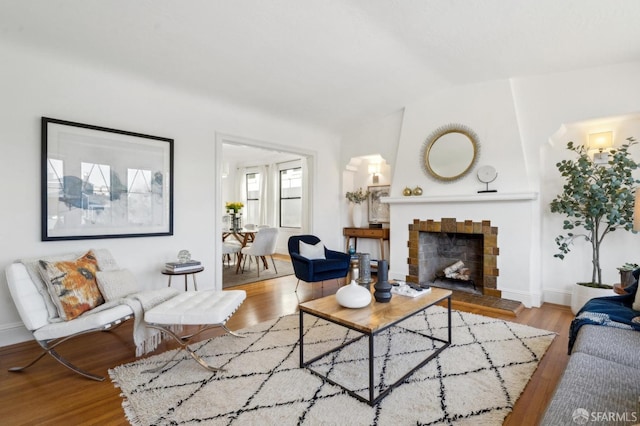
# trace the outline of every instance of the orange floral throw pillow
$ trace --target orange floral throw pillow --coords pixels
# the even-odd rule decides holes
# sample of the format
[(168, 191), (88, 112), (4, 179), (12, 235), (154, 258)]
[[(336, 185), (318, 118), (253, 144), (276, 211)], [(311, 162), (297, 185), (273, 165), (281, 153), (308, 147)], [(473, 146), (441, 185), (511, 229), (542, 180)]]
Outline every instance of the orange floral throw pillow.
[(49, 292), (61, 318), (65, 320), (71, 320), (103, 303), (104, 299), (97, 286), (96, 275), (99, 269), (94, 252), (90, 251), (74, 261), (65, 261), (51, 262), (40, 260), (39, 263), (41, 275), (47, 286)]

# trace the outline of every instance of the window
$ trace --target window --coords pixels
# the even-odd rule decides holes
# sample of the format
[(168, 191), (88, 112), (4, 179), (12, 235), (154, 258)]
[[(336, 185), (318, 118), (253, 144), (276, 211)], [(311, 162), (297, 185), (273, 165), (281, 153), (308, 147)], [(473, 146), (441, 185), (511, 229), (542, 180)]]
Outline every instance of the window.
[(298, 167), (280, 170), (280, 227), (284, 227), (297, 228), (301, 227), (302, 199), (302, 167)]
[(260, 220), (260, 173), (246, 173), (246, 192), (247, 202), (245, 208), (245, 215), (244, 224), (254, 224), (258, 225)]

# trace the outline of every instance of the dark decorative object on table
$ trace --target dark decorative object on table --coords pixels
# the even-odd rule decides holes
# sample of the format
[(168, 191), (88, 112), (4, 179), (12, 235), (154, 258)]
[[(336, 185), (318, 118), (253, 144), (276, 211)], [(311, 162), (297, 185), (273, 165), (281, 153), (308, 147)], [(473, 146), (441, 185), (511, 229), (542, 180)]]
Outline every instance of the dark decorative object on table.
[(391, 291), (392, 286), (388, 281), (388, 262), (382, 259), (378, 261), (377, 282), (374, 286), (375, 291), (374, 296), (376, 301), (381, 303), (385, 303), (389, 302), (392, 296)]
[(371, 261), (369, 253), (358, 253), (359, 261), (359, 276), (357, 280), (358, 284), (362, 285), (368, 288), (372, 280), (371, 277)]

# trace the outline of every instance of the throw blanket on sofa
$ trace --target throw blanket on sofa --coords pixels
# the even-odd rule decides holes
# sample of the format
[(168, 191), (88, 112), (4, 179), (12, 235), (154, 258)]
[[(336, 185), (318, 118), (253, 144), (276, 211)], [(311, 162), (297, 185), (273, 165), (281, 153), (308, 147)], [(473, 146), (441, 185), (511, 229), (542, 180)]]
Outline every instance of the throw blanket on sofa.
[(632, 321), (636, 317), (640, 316), (640, 312), (632, 310), (631, 306), (635, 298), (635, 288), (631, 289), (629, 287), (626, 291), (633, 290), (633, 292), (626, 295), (605, 297), (590, 299), (578, 313), (570, 325), (569, 336), (568, 354), (571, 354), (579, 329), (584, 325), (589, 324), (613, 327), (627, 329), (634, 329), (640, 331), (640, 324)]

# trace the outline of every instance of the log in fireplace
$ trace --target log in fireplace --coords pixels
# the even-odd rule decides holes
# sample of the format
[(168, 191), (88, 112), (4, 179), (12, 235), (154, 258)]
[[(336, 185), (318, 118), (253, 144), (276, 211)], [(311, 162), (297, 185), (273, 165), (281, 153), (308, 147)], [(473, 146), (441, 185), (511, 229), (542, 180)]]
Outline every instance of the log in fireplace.
[(459, 222), (454, 218), (443, 218), (439, 221), (414, 219), (413, 223), (409, 225), (409, 238), (408, 245), (409, 249), (407, 282), (424, 283), (436, 286), (442, 286), (452, 288), (443, 279), (443, 271), (452, 265), (462, 262), (467, 270), (468, 279), (460, 281), (470, 281), (467, 286), (459, 285), (454, 287), (471, 293), (501, 297), (501, 293), (497, 288), (497, 279), (499, 272), (497, 265), (497, 259), (499, 252), (497, 245), (498, 227), (492, 227), (489, 219), (478, 222), (467, 220)]

